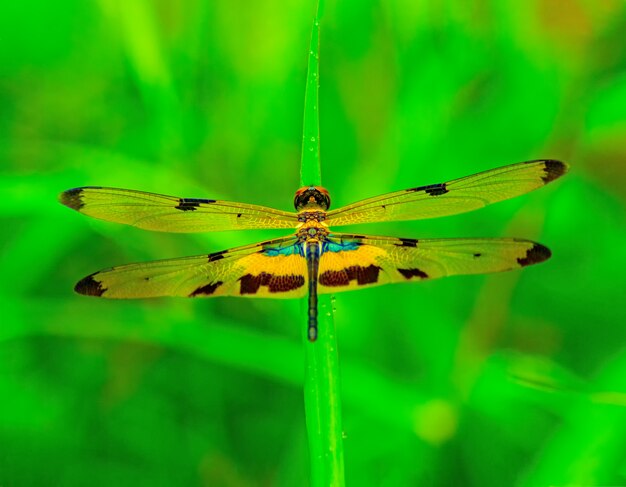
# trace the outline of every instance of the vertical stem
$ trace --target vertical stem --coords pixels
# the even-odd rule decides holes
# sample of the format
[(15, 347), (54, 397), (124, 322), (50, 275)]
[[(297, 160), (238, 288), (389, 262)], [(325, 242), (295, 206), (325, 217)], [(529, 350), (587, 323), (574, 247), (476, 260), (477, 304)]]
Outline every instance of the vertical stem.
[(324, 0), (319, 0), (317, 13), (312, 30), (308, 62), (308, 66), (305, 93), (302, 154), (301, 163), (301, 186), (316, 185), (321, 185), (321, 173), (319, 131), (319, 34), (320, 11)]
[[(318, 338), (315, 342), (309, 341), (306, 327), (302, 324), (302, 333), (305, 352), (305, 379), (304, 388), (305, 410), (311, 465), (311, 487), (344, 486), (343, 434), (341, 418), (341, 402), (338, 357), (335, 328), (330, 297), (322, 294), (319, 298)], [(301, 167), (301, 185), (321, 185), (319, 131), (319, 26), (324, 0), (319, 0), (317, 13), (311, 35), (305, 98), (302, 154)]]

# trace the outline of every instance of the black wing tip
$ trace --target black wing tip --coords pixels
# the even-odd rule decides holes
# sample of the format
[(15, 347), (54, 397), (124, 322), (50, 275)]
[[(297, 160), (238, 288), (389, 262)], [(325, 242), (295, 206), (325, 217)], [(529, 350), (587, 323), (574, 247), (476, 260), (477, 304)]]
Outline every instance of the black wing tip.
[(74, 210), (79, 211), (83, 208), (84, 204), (83, 197), (84, 190), (89, 189), (93, 189), (98, 190), (104, 188), (100, 186), (84, 186), (70, 189), (63, 192), (59, 194), (58, 198), (60, 203)]
[(523, 267), (543, 262), (547, 260), (551, 257), (552, 253), (546, 246), (536, 243), (534, 243), (532, 247), (527, 250), (525, 256), (517, 259), (517, 262)]
[(101, 297), (106, 290), (106, 288), (103, 288), (101, 283), (93, 278), (99, 273), (94, 273), (82, 279), (75, 285), (74, 290), (76, 293), (84, 295)]
[(558, 160), (551, 159), (543, 160), (544, 164), (544, 170), (545, 174), (542, 178), (545, 185), (557, 179), (562, 176), (567, 172), (569, 168), (568, 164)]
[(84, 205), (82, 198), (84, 187), (79, 188), (74, 188), (67, 190), (63, 192), (59, 195), (59, 202), (64, 205), (79, 212)]

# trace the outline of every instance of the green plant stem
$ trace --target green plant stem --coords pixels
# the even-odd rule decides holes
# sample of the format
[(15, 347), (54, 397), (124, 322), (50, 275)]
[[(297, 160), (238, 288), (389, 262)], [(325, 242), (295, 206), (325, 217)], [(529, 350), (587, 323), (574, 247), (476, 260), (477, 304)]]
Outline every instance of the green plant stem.
[[(304, 398), (311, 467), (311, 487), (344, 486), (343, 434), (341, 416), (341, 400), (338, 357), (335, 328), (330, 297), (322, 294), (319, 299), (318, 339), (314, 342), (309, 341), (306, 327), (302, 325), (305, 360)], [(321, 185), (321, 178), (319, 142), (319, 27), (321, 15), (323, 11), (323, 0), (319, 0), (316, 18), (312, 29), (305, 98), (302, 154), (301, 167), (301, 186)]]
[(312, 30), (308, 62), (308, 67), (305, 94), (302, 150), (301, 167), (301, 186), (321, 185), (321, 173), (319, 133), (319, 23), (319, 4), (318, 11)]

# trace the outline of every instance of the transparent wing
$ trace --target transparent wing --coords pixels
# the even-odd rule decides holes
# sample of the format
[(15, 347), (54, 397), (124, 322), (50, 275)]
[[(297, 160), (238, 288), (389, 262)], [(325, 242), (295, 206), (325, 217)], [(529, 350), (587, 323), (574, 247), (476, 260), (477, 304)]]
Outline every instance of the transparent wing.
[(125, 265), (99, 271), (84, 278), (76, 284), (75, 291), (81, 294), (116, 299), (128, 299), (170, 296), (197, 297), (229, 296), (287, 298), (305, 296), (307, 291), (306, 265), (300, 244), (295, 236), (282, 238), (205, 255)]
[(515, 197), (539, 188), (560, 177), (567, 171), (568, 167), (565, 163), (554, 160), (537, 160), (524, 162), (490, 170), (448, 182), (413, 188), (371, 198), (328, 212), (325, 222), (330, 226), (334, 226), (370, 222), (423, 219), (432, 218), (468, 212), (496, 202)]
[(98, 219), (135, 226), (143, 229), (166, 232), (200, 232), (262, 228), (294, 228), (298, 225), (297, 214), (260, 206), (207, 199), (181, 198), (132, 190), (100, 187), (84, 187), (67, 190), (58, 196), (61, 203), (79, 212)]
[(320, 261), (318, 293), (333, 293), (384, 284), (432, 279), (455, 275), (482, 274), (509, 271), (545, 261), (551, 256), (549, 249), (540, 244), (526, 240), (505, 238), (499, 239), (428, 239), (420, 240), (333, 233), (327, 237)]

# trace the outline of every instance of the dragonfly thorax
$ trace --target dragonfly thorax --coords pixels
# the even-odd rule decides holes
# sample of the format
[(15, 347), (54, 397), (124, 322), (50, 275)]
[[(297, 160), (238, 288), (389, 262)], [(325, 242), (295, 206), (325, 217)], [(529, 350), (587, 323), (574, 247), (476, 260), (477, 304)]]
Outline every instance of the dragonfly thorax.
[(297, 234), (301, 241), (317, 241), (324, 240), (329, 233), (327, 229), (321, 226), (305, 226), (298, 230)]
[(313, 224), (317, 224), (323, 222), (326, 218), (326, 211), (304, 210), (298, 214), (298, 221), (304, 224), (312, 223)]
[(326, 211), (330, 206), (331, 200), (328, 192), (325, 188), (318, 186), (311, 186), (297, 189), (294, 200), (294, 206), (297, 211), (319, 209)]

